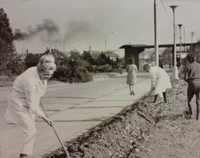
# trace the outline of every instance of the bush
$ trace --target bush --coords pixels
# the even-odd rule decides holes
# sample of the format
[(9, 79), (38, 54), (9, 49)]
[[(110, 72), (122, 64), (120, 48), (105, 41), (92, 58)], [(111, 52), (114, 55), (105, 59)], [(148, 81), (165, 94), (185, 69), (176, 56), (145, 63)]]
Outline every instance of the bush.
[(38, 64), (40, 57), (40, 55), (39, 54), (35, 54), (29, 53), (26, 58), (25, 60), (26, 64), (26, 65), (28, 68), (31, 67), (36, 66)]
[(86, 68), (82, 67), (78, 67), (74, 72), (73, 76), (75, 80), (75, 82), (87, 82), (92, 81), (92, 77)]
[(58, 69), (54, 72), (52, 79), (58, 80), (64, 82), (75, 83), (73, 82), (78, 83), (76, 82), (81, 83), (92, 81), (92, 77), (89, 72), (88, 72), (86, 68), (82, 67), (70, 68), (72, 67), (65, 67), (60, 66), (56, 68)]
[[(4, 74), (4, 75), (8, 75), (10, 77), (21, 74), (23, 72), (27, 69), (27, 67), (25, 63), (21, 60), (19, 58), (15, 58), (7, 64), (7, 69)], [(1, 76), (3, 73), (4, 72), (1, 72)]]

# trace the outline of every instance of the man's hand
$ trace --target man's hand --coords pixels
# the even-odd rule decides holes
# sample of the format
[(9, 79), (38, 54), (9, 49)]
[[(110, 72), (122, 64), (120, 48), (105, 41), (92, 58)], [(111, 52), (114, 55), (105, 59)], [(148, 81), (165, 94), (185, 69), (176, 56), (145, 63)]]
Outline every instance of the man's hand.
[(43, 120), (47, 122), (48, 125), (52, 126), (53, 121), (47, 117), (42, 117)]

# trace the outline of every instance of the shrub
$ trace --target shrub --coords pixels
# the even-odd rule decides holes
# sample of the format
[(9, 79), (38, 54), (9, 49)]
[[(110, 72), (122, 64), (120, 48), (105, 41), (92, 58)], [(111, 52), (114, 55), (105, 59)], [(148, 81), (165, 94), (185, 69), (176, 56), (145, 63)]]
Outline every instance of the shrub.
[(82, 67), (70, 68), (72, 67), (65, 67), (60, 66), (56, 68), (58, 69), (54, 72), (52, 79), (57, 80), (64, 82), (75, 83), (73, 82), (77, 83), (82, 82), (80, 83), (92, 81), (92, 77), (89, 72), (88, 72), (86, 68)]
[(75, 82), (87, 82), (92, 81), (92, 77), (86, 68), (82, 67), (78, 67), (74, 72), (73, 76), (74, 78), (75, 80), (76, 78)]
[(26, 64), (26, 65), (28, 68), (31, 67), (36, 66), (39, 61), (40, 57), (40, 55), (36, 54), (29, 53), (26, 58), (25, 60)]

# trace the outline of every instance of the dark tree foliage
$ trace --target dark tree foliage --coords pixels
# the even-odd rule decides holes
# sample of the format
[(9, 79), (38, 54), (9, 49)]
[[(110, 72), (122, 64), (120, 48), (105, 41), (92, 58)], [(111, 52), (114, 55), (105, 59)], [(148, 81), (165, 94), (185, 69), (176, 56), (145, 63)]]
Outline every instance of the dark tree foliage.
[(29, 53), (26, 58), (25, 60), (26, 64), (26, 65), (28, 68), (31, 67), (36, 66), (38, 64), (40, 57), (40, 55), (36, 54)]
[(95, 64), (100, 65), (110, 64), (110, 58), (106, 56), (107, 55), (103, 52), (98, 56), (97, 61), (97, 63)]
[(6, 13), (5, 13), (3, 8), (1, 8), (0, 11), (0, 74), (10, 74), (13, 70), (8, 69), (12, 67), (13, 66), (10, 66), (12, 62), (13, 64), (16, 63), (12, 60), (16, 60), (15, 47), (13, 43), (13, 37), (12, 28), (11, 30), (9, 19)]
[(84, 51), (82, 55), (83, 60), (87, 61), (90, 65), (96, 64), (95, 63), (95, 62), (94, 58), (93, 58), (91, 53), (88, 51)]
[(167, 48), (163, 51), (165, 52), (162, 54), (162, 63), (165, 64), (172, 64), (172, 48)]

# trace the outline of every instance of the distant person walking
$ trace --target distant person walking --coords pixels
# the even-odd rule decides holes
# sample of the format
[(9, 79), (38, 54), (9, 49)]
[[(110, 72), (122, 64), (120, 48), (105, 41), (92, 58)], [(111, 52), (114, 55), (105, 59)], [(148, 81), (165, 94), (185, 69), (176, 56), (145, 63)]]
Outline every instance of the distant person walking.
[(133, 86), (137, 84), (137, 75), (138, 69), (136, 65), (134, 64), (134, 60), (135, 59), (131, 58), (129, 59), (129, 63), (126, 68), (127, 74), (127, 84), (129, 85), (130, 95), (134, 95), (135, 93), (134, 94), (134, 89), (135, 87)]
[(144, 70), (150, 73), (151, 77), (151, 92), (150, 94), (154, 95), (154, 99), (153, 103), (155, 103), (157, 99), (158, 95), (162, 93), (164, 98), (164, 102), (167, 103), (167, 99), (166, 92), (168, 88), (171, 88), (171, 84), (170, 79), (168, 75), (165, 70), (161, 68), (156, 66), (152, 66), (148, 64), (146, 64), (143, 66), (143, 70)]
[(22, 148), (20, 154), (20, 158), (28, 158), (28, 155), (32, 155), (33, 151), (34, 142), (36, 133), (36, 127), (35, 122), (36, 116), (38, 116), (43, 119), (50, 125), (53, 124), (51, 120), (45, 116), (44, 112), (40, 109), (40, 99), (45, 93), (47, 85), (47, 79), (49, 79), (53, 74), (56, 69), (55, 60), (53, 56), (48, 54), (41, 57), (39, 62), (37, 66), (36, 67), (32, 67), (28, 69), (20, 75), (18, 76), (14, 82), (13, 86), (8, 97), (8, 105), (6, 113), (6, 119), (9, 121), (13, 121), (21, 130), (23, 134), (22, 142), (23, 140)]
[(192, 110), (191, 105), (190, 103), (194, 95), (196, 95), (196, 121), (197, 119), (198, 121), (200, 113), (199, 115), (200, 96), (200, 64), (196, 62), (196, 55), (193, 53), (189, 53), (186, 58), (188, 63), (185, 66), (185, 71), (184, 80), (188, 83), (187, 92), (187, 98), (188, 106), (190, 114), (191, 116), (192, 114)]

